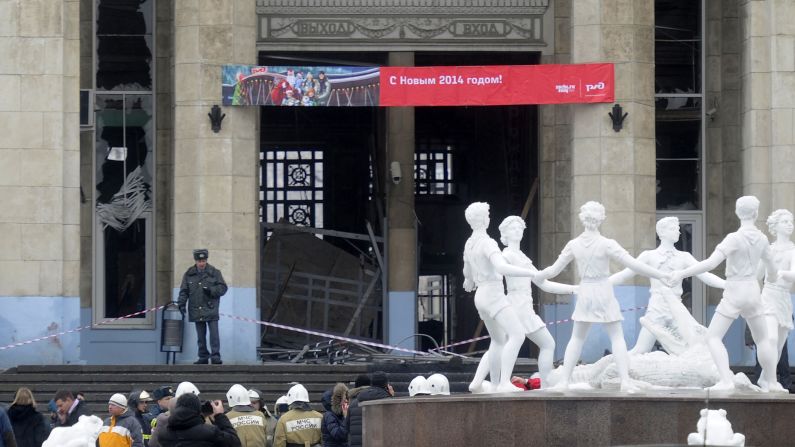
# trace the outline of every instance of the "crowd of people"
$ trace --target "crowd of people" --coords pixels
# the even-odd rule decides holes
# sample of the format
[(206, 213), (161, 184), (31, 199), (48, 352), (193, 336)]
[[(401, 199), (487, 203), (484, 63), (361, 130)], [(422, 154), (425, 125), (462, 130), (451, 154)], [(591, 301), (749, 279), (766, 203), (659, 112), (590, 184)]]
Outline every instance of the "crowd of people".
[[(166, 384), (151, 392), (136, 388), (127, 394), (115, 393), (109, 397), (107, 414), (99, 429), (100, 419), (92, 415), (82, 393), (65, 390), (58, 390), (49, 403), (50, 414), (38, 412), (32, 390), (20, 387), (9, 407), (0, 406), (0, 447), (42, 447), (60, 446), (71, 437), (94, 436), (98, 447), (173, 447), (189, 445), (193, 447), (211, 446), (228, 447), (295, 447), (299, 446), (354, 447), (363, 445), (361, 403), (394, 397), (395, 392), (386, 373), (379, 371), (356, 377), (351, 387), (341, 382), (322, 394), (323, 413), (313, 410), (306, 386), (295, 382), (269, 409), (261, 391), (238, 384), (232, 385), (226, 393), (226, 407), (221, 400), (202, 400), (200, 390), (191, 382), (181, 382), (175, 389)], [(426, 378), (420, 375), (411, 381), (408, 390), (410, 396), (450, 394), (449, 380), (442, 374), (434, 374)], [(89, 427), (88, 418), (95, 418), (97, 432), (88, 434), (81, 430)]]

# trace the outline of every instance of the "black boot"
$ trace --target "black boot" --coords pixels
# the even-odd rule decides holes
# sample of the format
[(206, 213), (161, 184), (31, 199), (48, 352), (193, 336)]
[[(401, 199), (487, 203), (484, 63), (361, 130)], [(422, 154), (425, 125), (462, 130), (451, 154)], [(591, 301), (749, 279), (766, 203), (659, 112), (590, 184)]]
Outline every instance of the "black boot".
[(208, 364), (208, 359), (201, 359), (201, 358), (194, 362), (194, 364), (198, 365), (203, 364)]

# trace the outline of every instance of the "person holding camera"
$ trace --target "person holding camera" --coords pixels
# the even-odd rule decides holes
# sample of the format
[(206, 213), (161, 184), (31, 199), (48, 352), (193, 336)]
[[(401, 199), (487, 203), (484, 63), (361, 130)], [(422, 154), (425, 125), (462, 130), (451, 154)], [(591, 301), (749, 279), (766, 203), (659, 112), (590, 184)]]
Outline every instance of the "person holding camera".
[(177, 398), (176, 405), (168, 420), (168, 424), (164, 431), (158, 433), (158, 439), (160, 447), (176, 447), (180, 446), (203, 447), (240, 447), (241, 443), (235, 429), (225, 414), (223, 404), (220, 400), (208, 401), (202, 403), (197, 395), (188, 393)]
[[(181, 312), (185, 314), (187, 305), (189, 321), (195, 323), (198, 341), (198, 360), (193, 364), (222, 364), (220, 353), (220, 342), (218, 324), (220, 299), (227, 291), (227, 286), (220, 270), (211, 265), (207, 261), (209, 253), (207, 249), (195, 249), (193, 253), (195, 265), (190, 267), (183, 276), (178, 299), (178, 305)], [(210, 351), (207, 347), (206, 335), (209, 328), (210, 338)]]

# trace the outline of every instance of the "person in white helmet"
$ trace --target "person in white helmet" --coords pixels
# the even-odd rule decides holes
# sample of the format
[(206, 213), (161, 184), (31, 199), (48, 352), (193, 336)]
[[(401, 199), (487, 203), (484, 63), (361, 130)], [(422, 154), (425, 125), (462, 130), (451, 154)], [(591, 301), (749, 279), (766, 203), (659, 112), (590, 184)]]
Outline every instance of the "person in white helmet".
[(259, 411), (255, 410), (251, 404), (248, 390), (241, 385), (235, 384), (227, 391), (227, 401), (230, 409), (226, 414), (237, 433), (242, 447), (259, 447), (266, 446), (270, 447), (271, 443), (267, 443), (267, 433), (265, 416)]
[(312, 410), (309, 404), (309, 397), (306, 388), (300, 384), (296, 384), (286, 393), (290, 410), (281, 416), (277, 423), (274, 439), (274, 447), (319, 446), (322, 438), (321, 433), (322, 416), (319, 412)]
[(269, 410), (265, 404), (264, 399), (264, 395), (261, 391), (252, 388), (248, 390), (252, 407), (256, 410), (261, 412), (264, 415), (266, 423), (266, 432), (268, 440), (267, 445), (271, 447), (272, 443), (277, 419)]
[(168, 419), (176, 404), (177, 398), (185, 394), (193, 394), (197, 396), (200, 394), (199, 390), (193, 383), (185, 381), (180, 383), (174, 393), (174, 396), (168, 402), (168, 410), (160, 414), (152, 421), (151, 430), (151, 435), (149, 441), (149, 447), (161, 447), (159, 440), (159, 432), (163, 432), (168, 426)]
[(430, 395), (431, 391), (428, 385), (428, 381), (425, 377), (420, 375), (415, 377), (410, 383), (408, 387), (409, 396), (412, 397), (419, 395)]
[(144, 390), (136, 389), (131, 392), (128, 401), (128, 407), (138, 421), (142, 428), (144, 447), (148, 447), (151, 436), (151, 423), (154, 418), (147, 410), (147, 406), (152, 399), (149, 393)]
[(128, 400), (123, 394), (117, 393), (111, 396), (108, 402), (108, 410), (110, 417), (106, 418), (97, 440), (97, 447), (114, 447), (119, 446), (144, 447), (142, 433), (142, 429), (138, 421), (128, 409)]
[(447, 377), (441, 374), (437, 373), (428, 377), (427, 382), (427, 386), (430, 390), (430, 395), (450, 395), (450, 386)]
[(277, 420), (285, 413), (289, 410), (288, 398), (285, 394), (277, 399), (274, 405), (274, 414)]

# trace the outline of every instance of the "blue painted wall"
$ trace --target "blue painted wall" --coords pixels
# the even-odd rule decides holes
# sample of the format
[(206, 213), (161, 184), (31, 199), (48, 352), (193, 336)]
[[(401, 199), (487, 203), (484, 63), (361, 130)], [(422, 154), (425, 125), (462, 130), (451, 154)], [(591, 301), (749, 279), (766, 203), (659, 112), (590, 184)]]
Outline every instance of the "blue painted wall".
[[(412, 291), (389, 291), (386, 306), (388, 318), (386, 329), (387, 333), (385, 342), (389, 345), (409, 349), (415, 349), (417, 341), (413, 336), (416, 332), (415, 327), (417, 318), (416, 297), (416, 293)], [(396, 355), (413, 355), (413, 354), (401, 351), (393, 351), (392, 353)]]
[[(0, 297), (0, 346), (7, 345), (78, 328), (81, 324), (80, 313), (80, 297)], [(0, 351), (0, 368), (7, 368), (22, 364), (72, 364), (80, 362), (80, 333), (69, 333), (26, 345)]]
[[(731, 326), (724, 339), (730, 359), (731, 365), (744, 366), (753, 366), (755, 362), (755, 355), (754, 348), (745, 345), (745, 321), (739, 317)], [(610, 350), (609, 338), (600, 325), (593, 325), (583, 350), (582, 360), (589, 363), (599, 359), (603, 356), (605, 349)], [(642, 286), (617, 286), (614, 291), (622, 310), (644, 306), (648, 306), (649, 288)], [(623, 326), (625, 339), (629, 349), (633, 347), (641, 328), (639, 318), (644, 315), (645, 309), (623, 312), (624, 317)], [(571, 336), (572, 322), (549, 325), (548, 327), (556, 342), (555, 361), (562, 361), (566, 346)], [(542, 318), (547, 322), (570, 319), (573, 312), (573, 297), (570, 302), (543, 306), (543, 313)], [(788, 351), (791, 365), (795, 365), (795, 331), (789, 334)], [(715, 306), (709, 306), (707, 310), (707, 324), (714, 314)]]

